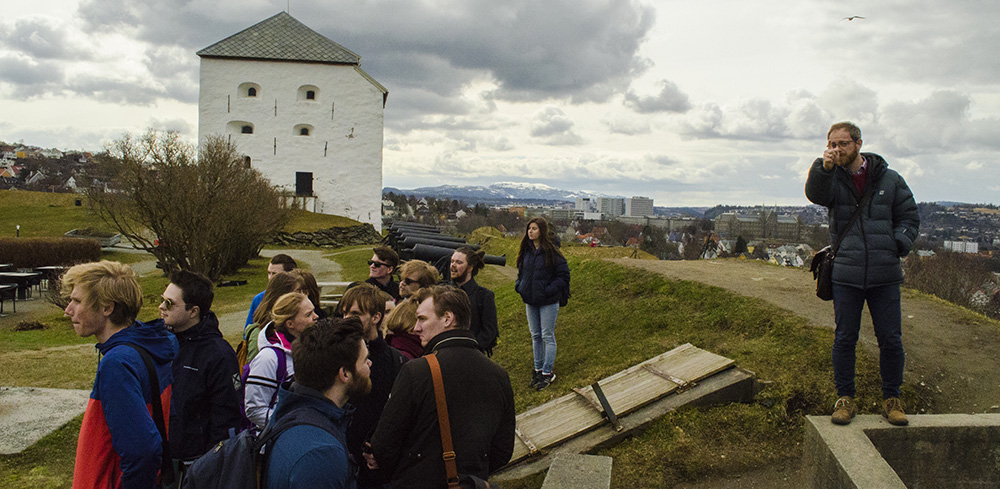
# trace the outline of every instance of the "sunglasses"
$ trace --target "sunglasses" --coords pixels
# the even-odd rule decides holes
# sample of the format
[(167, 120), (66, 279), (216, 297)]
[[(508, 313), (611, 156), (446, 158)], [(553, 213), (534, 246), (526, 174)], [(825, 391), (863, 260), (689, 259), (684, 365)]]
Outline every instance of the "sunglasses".
[(402, 278), (401, 283), (405, 285), (419, 284), (419, 280), (412, 280), (408, 278)]
[(166, 305), (166, 309), (171, 309), (174, 305), (175, 304), (171, 299), (167, 298), (163, 298), (162, 302)]
[(390, 265), (386, 263), (370, 260), (368, 262), (369, 267), (370, 266), (383, 267), (390, 267)]

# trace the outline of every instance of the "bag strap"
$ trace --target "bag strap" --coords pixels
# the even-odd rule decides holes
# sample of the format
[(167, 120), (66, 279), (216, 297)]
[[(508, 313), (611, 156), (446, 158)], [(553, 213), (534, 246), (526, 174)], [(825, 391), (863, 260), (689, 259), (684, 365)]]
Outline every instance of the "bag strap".
[(851, 218), (847, 226), (843, 229), (838, 237), (836, 242), (832, 248), (832, 253), (836, 255), (840, 245), (846, 235), (859, 217), (861, 212), (866, 204), (868, 198), (871, 194), (871, 191), (863, 195), (855, 210), (852, 214)]
[(460, 487), (454, 449), (452, 441), (450, 425), (442, 376), (439, 364), (435, 352), (425, 356), (430, 368), (433, 383), (443, 451), (442, 455), (445, 465), (448, 488), (455, 489)]
[(152, 358), (146, 349), (134, 343), (122, 343), (137, 350), (145, 365), (150, 382), (151, 393), (151, 402), (153, 410), (152, 418), (161, 437), (161, 482), (165, 485), (169, 485), (175, 481), (175, 477), (172, 460), (169, 453), (169, 446), (160, 393), (159, 379)]

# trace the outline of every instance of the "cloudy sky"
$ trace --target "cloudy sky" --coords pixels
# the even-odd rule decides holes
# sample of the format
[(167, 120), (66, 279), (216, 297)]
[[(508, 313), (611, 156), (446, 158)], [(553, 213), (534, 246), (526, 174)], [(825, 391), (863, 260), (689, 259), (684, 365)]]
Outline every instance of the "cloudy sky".
[(178, 130), (193, 142), (197, 134), (198, 50), (286, 9), (308, 26), (362, 56), (362, 67), (390, 91), (385, 114), (384, 185), (405, 188), (447, 184), (482, 185), (504, 181), (542, 183), (565, 189), (654, 198), (656, 205), (806, 204), (802, 189), (808, 166), (822, 152), (830, 123), (853, 119), (863, 128), (865, 150), (880, 153), (906, 178), (919, 201), (1000, 202), (1000, 25), (1000, 3), (993, 0), (888, 0), (883, 2), (791, 0), (750, 1), (512, 0), (51, 0), (5, 2), (0, 20), (0, 140), (67, 149), (95, 150), (125, 132), (152, 128)]

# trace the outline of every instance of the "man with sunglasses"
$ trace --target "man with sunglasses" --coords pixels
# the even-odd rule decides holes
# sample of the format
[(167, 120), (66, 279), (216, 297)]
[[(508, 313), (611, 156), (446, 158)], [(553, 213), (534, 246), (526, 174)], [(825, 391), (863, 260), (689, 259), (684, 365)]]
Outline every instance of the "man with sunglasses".
[[(880, 351), (880, 370), (882, 381), (883, 415), (893, 425), (906, 425), (908, 421), (899, 398), (904, 366), (904, 353), (901, 338), (900, 284), (903, 278), (900, 259), (908, 254), (918, 233), (919, 216), (913, 195), (902, 177), (891, 169), (881, 156), (873, 153), (860, 153), (862, 142), (860, 129), (850, 121), (833, 124), (829, 131), (826, 151), (812, 163), (805, 186), (805, 194), (811, 202), (828, 208), (831, 242), (845, 232), (835, 256), (832, 279), (836, 328), (832, 356), (835, 384), (839, 398), (830, 421), (836, 424), (849, 424), (856, 413), (855, 392), (855, 354), (863, 307), (867, 303)], [(860, 205), (860, 213), (853, 223), (852, 217)]]
[(172, 366), (174, 382), (171, 403), (169, 439), (170, 452), (182, 472), (195, 460), (220, 441), (229, 437), (229, 430), (238, 428), (241, 419), (240, 408), (241, 404), (239, 368), (234, 350), (221, 334), (216, 316), (211, 310), (214, 294), (212, 282), (201, 274), (182, 270), (172, 274), (169, 283), (163, 293), (159, 309), (161, 318), (152, 324), (161, 325), (174, 334), (179, 342), (179, 352)]
[(397, 253), (389, 247), (384, 245), (378, 245), (373, 248), (373, 257), (368, 261), (369, 269), (369, 277), (365, 282), (375, 286), (381, 290), (387, 293), (396, 301), (400, 300), (399, 289), (399, 283), (393, 280), (393, 275), (399, 263), (399, 257)]

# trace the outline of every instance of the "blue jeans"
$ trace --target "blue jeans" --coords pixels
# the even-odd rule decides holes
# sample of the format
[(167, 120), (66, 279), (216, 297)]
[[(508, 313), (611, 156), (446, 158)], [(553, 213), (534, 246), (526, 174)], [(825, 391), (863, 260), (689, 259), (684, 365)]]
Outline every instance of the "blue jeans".
[(543, 306), (537, 306), (525, 304), (528, 324), (532, 339), (534, 366), (535, 371), (541, 370), (544, 374), (552, 374), (556, 352), (556, 342), (554, 332), (559, 309), (558, 302)]
[(855, 377), (856, 345), (858, 340), (863, 308), (866, 301), (871, 316), (880, 352), (879, 364), (882, 381), (882, 398), (899, 397), (903, 378), (904, 354), (901, 338), (901, 321), (900, 288), (898, 284), (866, 289), (862, 289), (834, 284), (833, 289), (836, 328), (832, 355), (835, 385), (839, 396), (855, 396)]

